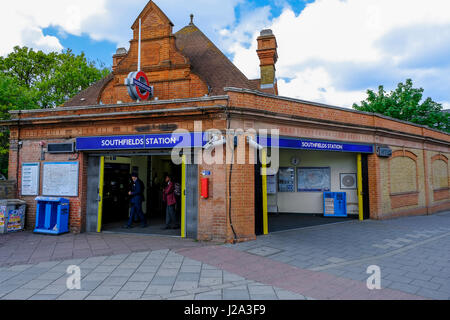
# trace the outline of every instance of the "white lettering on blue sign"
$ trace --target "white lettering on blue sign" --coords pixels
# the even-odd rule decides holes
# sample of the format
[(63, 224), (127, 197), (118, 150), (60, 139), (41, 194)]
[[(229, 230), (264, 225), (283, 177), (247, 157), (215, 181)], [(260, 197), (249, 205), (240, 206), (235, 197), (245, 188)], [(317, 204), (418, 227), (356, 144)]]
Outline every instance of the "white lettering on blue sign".
[(313, 142), (301, 141), (301, 146), (302, 148), (317, 149), (336, 150), (343, 150), (343, 145), (341, 144), (331, 143)]
[(172, 137), (170, 138), (166, 137), (166, 138), (161, 137), (158, 137), (154, 138), (147, 138), (146, 141), (146, 145), (160, 145), (164, 144), (168, 145), (171, 144), (175, 144), (178, 142), (176, 137)]
[(136, 146), (143, 145), (144, 141), (144, 139), (142, 138), (137, 138), (135, 139), (104, 139), (101, 141), (101, 145), (102, 147), (111, 146)]

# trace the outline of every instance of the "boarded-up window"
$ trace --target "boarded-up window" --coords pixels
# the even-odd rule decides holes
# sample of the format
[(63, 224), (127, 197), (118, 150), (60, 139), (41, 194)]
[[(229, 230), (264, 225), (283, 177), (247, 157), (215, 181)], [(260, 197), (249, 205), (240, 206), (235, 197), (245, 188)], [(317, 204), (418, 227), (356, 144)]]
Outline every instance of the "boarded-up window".
[(448, 166), (446, 162), (442, 160), (437, 160), (432, 163), (433, 176), (433, 189), (435, 190), (444, 188), (448, 188)]
[(408, 157), (404, 157), (401, 156), (390, 159), (390, 192), (393, 194), (398, 193), (413, 192), (417, 192), (416, 167), (416, 162), (412, 159)]

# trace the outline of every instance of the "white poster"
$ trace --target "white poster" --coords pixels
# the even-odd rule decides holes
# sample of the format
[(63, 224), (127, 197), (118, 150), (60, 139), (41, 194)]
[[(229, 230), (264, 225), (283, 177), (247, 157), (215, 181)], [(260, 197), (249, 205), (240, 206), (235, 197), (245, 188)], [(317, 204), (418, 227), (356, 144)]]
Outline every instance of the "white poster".
[(21, 189), (21, 194), (24, 196), (34, 196), (39, 194), (39, 185), (40, 167), (40, 163), (23, 163), (22, 166)]
[(277, 192), (277, 179), (276, 175), (268, 175), (267, 178), (267, 194), (276, 194)]
[(43, 188), (42, 193), (46, 196), (78, 196), (78, 182), (79, 162), (50, 162), (48, 163), (44, 163), (43, 178)]

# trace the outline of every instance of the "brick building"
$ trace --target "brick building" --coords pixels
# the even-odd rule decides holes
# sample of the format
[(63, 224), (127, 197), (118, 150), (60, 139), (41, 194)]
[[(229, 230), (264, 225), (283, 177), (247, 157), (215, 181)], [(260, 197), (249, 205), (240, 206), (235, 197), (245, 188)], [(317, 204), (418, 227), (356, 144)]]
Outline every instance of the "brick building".
[[(133, 35), (129, 49), (119, 48), (113, 58), (112, 73), (71, 99), (62, 107), (43, 110), (12, 111), (12, 120), (4, 123), (11, 129), (10, 143), (9, 180), (18, 181), (18, 196), (28, 202), (27, 225), (31, 230), (35, 226), (36, 195), (60, 196), (70, 199), (70, 231), (75, 232), (99, 232), (126, 219), (128, 214), (128, 201), (124, 195), (130, 171), (137, 171), (146, 186), (146, 200), (144, 208), (152, 226), (164, 220), (164, 209), (160, 199), (161, 179), (167, 172), (179, 181), (183, 190), (180, 202), (181, 236), (202, 240), (247, 241), (271, 230), (271, 213), (290, 213), (291, 218), (314, 214), (322, 215), (329, 202), (324, 201), (324, 191), (345, 193), (346, 214), (363, 219), (383, 219), (401, 216), (430, 214), (450, 208), (449, 179), (450, 136), (445, 133), (383, 116), (279, 96), (276, 82), (277, 42), (271, 30), (263, 30), (258, 40), (258, 49), (255, 58), (261, 61), (261, 79), (250, 80), (195, 26), (192, 16), (190, 24), (173, 34), (173, 23), (151, 0), (132, 25)], [(127, 76), (140, 68), (146, 74), (153, 93), (150, 99), (137, 102), (131, 98), (126, 85)], [(171, 161), (172, 139), (174, 129), (180, 134), (177, 139), (193, 138), (183, 153), (182, 164)], [(223, 152), (203, 147), (215, 136), (218, 140), (221, 135), (229, 142)], [(265, 156), (268, 151), (272, 159), (278, 153), (280, 168), (276, 174), (260, 175), (270, 169)], [(26, 184), (22, 179), (28, 166), (35, 166), (34, 185)], [(264, 130), (279, 130), (278, 148), (273, 135), (265, 139), (260, 133)], [(248, 138), (262, 145), (271, 144), (271, 148), (256, 153)], [(194, 160), (208, 156), (234, 161), (221, 163)], [(201, 180), (208, 179), (208, 198), (202, 197)], [(75, 145), (75, 151), (61, 151), (57, 146)], [(142, 53), (139, 66), (139, 46)]]

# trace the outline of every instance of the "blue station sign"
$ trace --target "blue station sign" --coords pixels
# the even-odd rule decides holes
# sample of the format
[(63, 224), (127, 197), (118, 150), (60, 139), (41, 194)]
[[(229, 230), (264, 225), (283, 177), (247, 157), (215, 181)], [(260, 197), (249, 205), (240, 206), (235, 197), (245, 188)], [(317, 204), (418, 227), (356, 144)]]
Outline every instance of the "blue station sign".
[(76, 148), (78, 151), (101, 150), (121, 150), (144, 149), (164, 149), (177, 147), (181, 148), (194, 147), (201, 147), (205, 144), (202, 133), (188, 133), (184, 134), (181, 133), (177, 134), (142, 135), (122, 136), (87, 137), (81, 137), (76, 139)]
[[(205, 133), (196, 133), (155, 134), (141, 135), (119, 136), (82, 137), (76, 138), (76, 150), (81, 151), (110, 150), (156, 149), (186, 148), (193, 147), (203, 147), (207, 142)], [(258, 136), (258, 143), (265, 147), (274, 147), (290, 149), (298, 149), (322, 151), (352, 152), (359, 153), (374, 153), (374, 146), (369, 144), (360, 144), (310, 140), (280, 137), (278, 143), (270, 138)]]
[(275, 147), (291, 149), (301, 149), (305, 150), (326, 151), (350, 152), (363, 153), (373, 153), (374, 149), (373, 145), (367, 144), (357, 144), (337, 142), (323, 141), (308, 140), (291, 138), (279, 138), (278, 145), (274, 140), (274, 144), (272, 144), (272, 139), (268, 138), (258, 137), (258, 143), (265, 147)]

